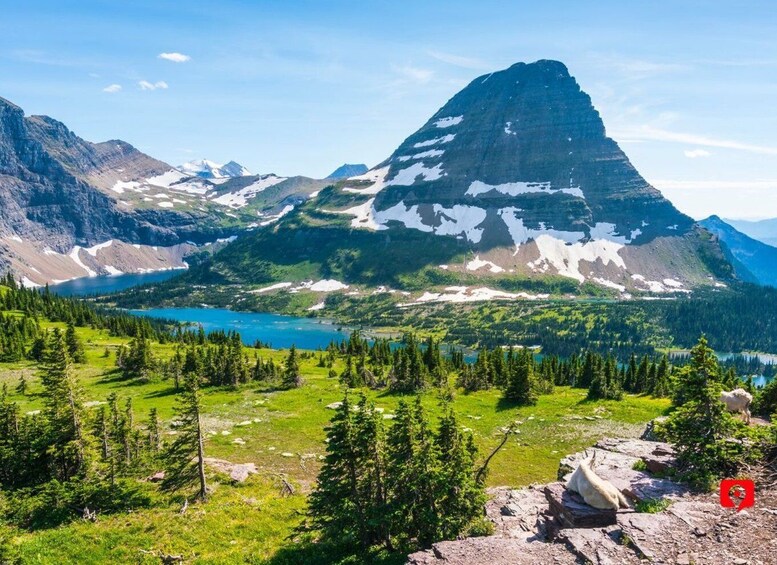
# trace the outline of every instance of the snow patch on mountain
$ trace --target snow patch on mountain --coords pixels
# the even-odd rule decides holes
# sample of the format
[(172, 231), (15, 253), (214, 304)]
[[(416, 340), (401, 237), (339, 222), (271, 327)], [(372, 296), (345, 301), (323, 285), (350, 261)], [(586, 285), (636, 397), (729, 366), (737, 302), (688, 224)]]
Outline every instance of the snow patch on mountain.
[(503, 268), (490, 261), (480, 259), (480, 258), (477, 254), (474, 259), (470, 261), (466, 264), (466, 269), (470, 271), (476, 271), (485, 267), (487, 267), (490, 272), (495, 273), (499, 273), (504, 272)]
[(604, 222), (599, 222), (590, 228), (590, 237), (593, 239), (604, 239), (624, 244), (630, 243), (630, 239), (623, 235), (617, 235), (616, 231), (617, 231), (615, 224)]
[(549, 235), (541, 235), (534, 240), (540, 255), (538, 259), (527, 264), (536, 272), (546, 273), (550, 267), (554, 268), (559, 275), (575, 279), (582, 283), (586, 277), (579, 271), (579, 265), (581, 261), (592, 263), (600, 259), (605, 266), (612, 263), (617, 267), (625, 270), (626, 266), (623, 259), (617, 252), (625, 246), (619, 243), (607, 240), (598, 240), (568, 244), (567, 242)]
[(226, 164), (221, 164), (205, 159), (201, 159), (188, 162), (178, 167), (178, 170), (188, 175), (209, 179), (217, 179), (232, 178), (251, 175), (250, 171), (241, 165), (233, 161)]
[(406, 227), (425, 232), (432, 232), (434, 228), (423, 223), (423, 220), (419, 212), (419, 206), (415, 205), (408, 207), (405, 206), (404, 202), (400, 202), (386, 210), (378, 211), (372, 208), (371, 213), (375, 223), (379, 225), (383, 226), (390, 221), (395, 221), (401, 223)]
[(113, 240), (108, 240), (108, 241), (101, 243), (85, 249), (86, 252), (93, 257), (97, 257), (97, 252), (101, 249), (105, 249), (111, 247), (113, 244)]
[(446, 134), (446, 135), (428, 140), (420, 142), (416, 142), (413, 146), (415, 148), (421, 148), (439, 144), (447, 143), (451, 141), (455, 138), (456, 134)]
[(374, 183), (368, 187), (360, 188), (343, 187), (342, 191), (362, 195), (374, 195), (381, 191), (386, 186), (385, 181), (387, 175), (390, 167), (387, 166), (382, 168), (370, 171), (364, 174), (349, 178), (348, 180), (355, 181), (368, 181)]
[(444, 288), (444, 292), (426, 292), (412, 302), (397, 305), (401, 308), (435, 302), (440, 302), (461, 303), (500, 300), (520, 300), (518, 299), (531, 300), (546, 299), (550, 296), (547, 294), (540, 294), (534, 295), (523, 292), (513, 293), (492, 289), (485, 287), (470, 288), (465, 286), (452, 286)]
[(213, 199), (213, 202), (234, 208), (241, 208), (246, 206), (249, 200), (268, 188), (287, 180), (285, 177), (278, 177), (274, 175), (266, 175), (248, 186), (235, 192), (227, 193)]
[(433, 123), (438, 128), (446, 128), (460, 124), (463, 120), (463, 114), (458, 116), (450, 117), (446, 117), (438, 120)]
[(166, 188), (170, 188), (174, 184), (190, 177), (177, 170), (172, 169), (162, 174), (148, 178), (145, 182), (152, 185)]
[(536, 193), (551, 194), (560, 193), (567, 194), (584, 199), (584, 195), (582, 191), (579, 187), (574, 187), (553, 189), (550, 182), (513, 182), (496, 185), (490, 185), (480, 181), (473, 181), (464, 195), (473, 197), (493, 191), (512, 196), (516, 196), (522, 194)]
[(93, 277), (97, 276), (97, 273), (84, 264), (80, 257), (80, 252), (83, 248), (79, 246), (74, 246), (72, 250), (67, 255), (82, 269), (86, 272), (88, 277)]
[(401, 156), (397, 159), (402, 162), (405, 162), (412, 159), (417, 159), (432, 158), (442, 156), (445, 150), (434, 149), (422, 152), (413, 155)]
[(626, 286), (622, 285), (601, 277), (594, 277), (590, 280), (602, 286), (613, 289), (617, 290), (623, 294), (626, 290)]
[(585, 233), (581, 231), (572, 231), (558, 230), (546, 227), (544, 223), (540, 223), (540, 229), (534, 229), (526, 227), (522, 218), (517, 216), (523, 210), (513, 207), (499, 209), (498, 213), (504, 222), (513, 241), (516, 246), (516, 253), (519, 246), (531, 240), (543, 235), (548, 235), (552, 237), (568, 243), (578, 242), (585, 237)]
[(455, 205), (451, 208), (446, 208), (439, 204), (435, 204), (433, 208), (435, 215), (435, 219), (441, 223), (433, 229), (434, 233), (441, 235), (458, 235), (463, 234), (471, 241), (475, 243), (480, 242), (484, 230), (478, 227), (486, 218), (487, 214), (486, 210), (475, 206)]
[(392, 185), (405, 186), (413, 185), (418, 177), (422, 177), (422, 180), (431, 181), (437, 180), (443, 176), (442, 163), (439, 163), (431, 168), (427, 168), (422, 162), (418, 162), (406, 168), (399, 170), (393, 178), (385, 183), (386, 186)]
[(260, 226), (266, 226), (278, 221), (280, 219), (288, 214), (294, 210), (295, 206), (293, 205), (286, 205), (279, 213), (275, 215), (267, 216), (264, 220), (260, 222)]

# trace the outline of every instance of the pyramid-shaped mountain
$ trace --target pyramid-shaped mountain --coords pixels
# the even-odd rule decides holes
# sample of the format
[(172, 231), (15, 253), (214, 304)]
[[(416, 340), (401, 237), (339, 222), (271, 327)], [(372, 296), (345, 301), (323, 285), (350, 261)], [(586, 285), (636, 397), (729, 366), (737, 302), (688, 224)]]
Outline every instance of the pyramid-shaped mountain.
[(519, 63), (503, 71), (479, 77), (456, 95), (418, 130), (406, 139), (388, 159), (376, 167), (382, 188), (373, 187), (372, 220), (383, 226), (395, 222), (435, 232), (463, 236), (481, 249), (501, 245), (519, 245), (544, 234), (572, 243), (600, 239), (623, 243), (644, 243), (660, 236), (685, 234), (694, 224), (642, 178), (615, 142), (606, 136), (605, 127), (589, 96), (583, 92), (562, 63), (549, 60), (529, 64)]
[(365, 173), (339, 182), (315, 195), (276, 226), (237, 241), (192, 276), (201, 280), (255, 284), (291, 279), (304, 271), (307, 277), (339, 278), (347, 282), (384, 285), (470, 284), (474, 276), (490, 280), (489, 284), (510, 288), (527, 277), (558, 276), (598, 285), (620, 292), (676, 293), (731, 277), (733, 271), (719, 240), (677, 209), (638, 174), (616, 142), (608, 137), (600, 115), (562, 63), (545, 61), (519, 65), (475, 79), (411, 135), (386, 160)]

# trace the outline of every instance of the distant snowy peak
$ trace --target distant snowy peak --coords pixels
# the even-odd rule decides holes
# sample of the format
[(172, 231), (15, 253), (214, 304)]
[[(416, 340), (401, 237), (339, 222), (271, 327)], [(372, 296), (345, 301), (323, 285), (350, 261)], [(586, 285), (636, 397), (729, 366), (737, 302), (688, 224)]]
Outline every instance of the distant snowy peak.
[(248, 169), (232, 160), (225, 164), (221, 164), (205, 159), (200, 159), (188, 162), (178, 167), (178, 170), (186, 174), (207, 179), (221, 179), (248, 176), (252, 174)]
[(368, 167), (364, 164), (343, 164), (328, 176), (326, 177), (327, 179), (336, 180), (346, 179), (360, 175), (362, 175), (368, 171)]

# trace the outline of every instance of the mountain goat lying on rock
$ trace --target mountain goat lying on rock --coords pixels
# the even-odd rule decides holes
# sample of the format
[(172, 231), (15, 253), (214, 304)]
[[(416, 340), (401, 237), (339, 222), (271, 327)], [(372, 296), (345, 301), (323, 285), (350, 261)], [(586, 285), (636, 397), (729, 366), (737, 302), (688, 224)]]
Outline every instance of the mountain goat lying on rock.
[(579, 493), (587, 504), (598, 509), (612, 509), (617, 511), (619, 507), (628, 508), (628, 503), (618, 488), (608, 481), (596, 475), (592, 468), (596, 453), (589, 458), (583, 459), (568, 481), (566, 488), (571, 491)]
[(742, 388), (738, 388), (729, 392), (723, 391), (720, 394), (720, 400), (725, 404), (728, 411), (731, 412), (737, 412), (743, 414), (747, 424), (750, 424), (750, 419), (751, 415), (749, 407), (753, 399), (752, 395)]

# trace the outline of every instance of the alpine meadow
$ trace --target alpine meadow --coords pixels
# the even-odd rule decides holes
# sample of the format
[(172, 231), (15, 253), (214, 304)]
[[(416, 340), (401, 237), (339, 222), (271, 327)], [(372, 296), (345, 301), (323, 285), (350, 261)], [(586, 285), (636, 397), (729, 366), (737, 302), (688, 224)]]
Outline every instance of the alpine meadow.
[(777, 208), (774, 168), (777, 120), (769, 105), (777, 47), (771, 7), (755, 1), (638, 6), (619, 3), (522, 5), (493, 2), (364, 3), (182, 2), (83, 2), (70, 6), (35, 0), (6, 8), (0, 24), (0, 331), (0, 564), (327, 564), (490, 565), (679, 563), (762, 565), (773, 563), (777, 528)]

